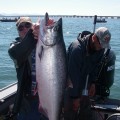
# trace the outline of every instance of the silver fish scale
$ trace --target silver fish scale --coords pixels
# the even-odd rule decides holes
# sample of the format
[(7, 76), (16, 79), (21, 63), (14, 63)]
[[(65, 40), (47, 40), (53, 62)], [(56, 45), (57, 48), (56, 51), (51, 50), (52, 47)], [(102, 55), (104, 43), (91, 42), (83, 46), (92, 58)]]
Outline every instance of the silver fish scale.
[[(64, 90), (67, 77), (66, 51), (64, 42), (63, 37), (63, 35), (58, 33), (56, 34), (56, 30), (55, 33), (55, 40), (57, 40), (56, 37), (57, 34), (57, 38), (59, 38), (59, 41), (55, 42), (56, 44), (52, 46), (47, 46), (40, 40), (43, 39), (44, 41), (44, 38), (42, 38), (38, 40), (36, 52), (36, 77), (38, 85), (38, 91), (40, 103), (39, 108), (42, 113), (51, 120), (59, 120), (59, 118), (61, 107), (63, 92)], [(52, 34), (48, 35), (49, 37), (48, 40), (50, 39), (54, 39), (53, 35), (52, 38), (50, 35), (54, 34), (54, 32), (55, 31), (51, 30)], [(60, 24), (62, 27), (62, 25), (61, 19), (57, 21), (61, 23), (57, 23)], [(45, 34), (47, 33), (48, 34), (47, 29), (46, 27), (46, 32), (42, 37), (45, 37)], [(61, 31), (60, 33), (62, 33)], [(50, 30), (49, 31), (50, 33)]]

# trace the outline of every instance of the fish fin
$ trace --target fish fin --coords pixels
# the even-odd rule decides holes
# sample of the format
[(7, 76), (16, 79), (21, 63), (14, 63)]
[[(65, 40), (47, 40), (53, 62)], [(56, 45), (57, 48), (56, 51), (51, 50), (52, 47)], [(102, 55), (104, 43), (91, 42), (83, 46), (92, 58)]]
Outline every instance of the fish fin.
[(40, 59), (41, 62), (43, 51), (43, 46), (41, 46), (40, 49), (40, 53), (38, 53), (38, 55)]
[(45, 20), (45, 26), (49, 25), (48, 24), (49, 16), (47, 12), (46, 12), (44, 20)]

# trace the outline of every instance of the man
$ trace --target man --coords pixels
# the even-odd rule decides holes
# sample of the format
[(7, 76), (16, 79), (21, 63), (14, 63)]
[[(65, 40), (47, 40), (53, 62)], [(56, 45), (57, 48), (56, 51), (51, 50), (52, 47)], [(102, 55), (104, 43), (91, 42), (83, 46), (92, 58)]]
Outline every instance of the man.
[[(110, 51), (110, 44), (111, 34), (107, 28), (105, 27), (101, 27), (96, 30), (94, 34), (87, 33), (89, 34), (87, 35), (86, 33), (84, 37), (78, 37), (78, 40), (75, 41), (69, 46), (68, 51), (68, 62), (69, 82), (68, 88), (69, 88), (65, 98), (65, 120), (74, 120), (78, 119), (83, 120), (93, 120), (92, 111), (91, 113), (90, 106), (90, 102), (89, 97), (91, 96), (95, 96), (97, 95), (105, 97), (109, 95), (106, 92), (108, 90), (104, 89), (102, 92), (105, 92), (105, 93), (101, 94), (101, 91), (97, 89), (98, 86), (95, 85), (99, 84), (99, 87), (103, 86), (104, 86), (108, 89), (110, 88), (113, 83), (114, 79), (115, 59), (115, 55), (111, 49)], [(103, 61), (104, 64), (100, 63)]]
[(33, 26), (31, 19), (28, 17), (20, 17), (16, 23), (17, 30), (19, 35), (19, 37), (15, 39), (16, 41), (12, 43), (11, 44), (9, 49), (8, 52), (13, 61), (14, 61), (16, 69), (18, 81), (18, 86), (17, 93), (14, 104), (13, 110), (13, 114), (17, 114), (18, 112), (17, 119), (18, 120), (44, 120), (43, 116), (42, 116), (38, 110), (39, 102), (38, 96), (36, 88), (37, 87), (36, 80), (35, 60), (35, 50), (38, 37), (39, 26), (38, 28), (37, 25), (35, 25)]

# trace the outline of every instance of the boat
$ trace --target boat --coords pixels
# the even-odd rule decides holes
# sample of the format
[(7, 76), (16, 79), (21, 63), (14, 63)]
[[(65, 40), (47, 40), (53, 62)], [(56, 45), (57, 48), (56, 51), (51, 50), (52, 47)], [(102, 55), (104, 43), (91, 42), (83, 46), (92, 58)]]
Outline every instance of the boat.
[(95, 32), (96, 24), (97, 23), (104, 23), (108, 22), (104, 19), (106, 18), (97, 18), (97, 14), (96, 16), (95, 14), (93, 24), (94, 24), (93, 33)]
[[(117, 99), (107, 98), (102, 99), (104, 98), (93, 101), (93, 99), (91, 99), (91, 104), (92, 102), (91, 109), (94, 115), (94, 120), (120, 120), (120, 100)], [(9, 113), (11, 107), (14, 103), (15, 95), (16, 97), (17, 86), (17, 82), (14, 83), (9, 85), (8, 86), (1, 89), (0, 90), (0, 120), (4, 120), (6, 115)], [(111, 117), (115, 118), (114, 117), (117, 118), (116, 116), (119, 116), (119, 119), (112, 119), (109, 118)]]
[[(91, 106), (91, 108), (93, 112), (94, 116), (94, 120), (116, 120), (120, 120), (120, 100), (116, 99), (109, 98), (105, 98), (103, 99), (99, 99), (99, 100), (94, 102)], [(117, 117), (113, 119), (112, 116), (113, 116)], [(118, 118), (119, 116), (119, 119)]]
[[(91, 109), (94, 116), (94, 120), (120, 120), (120, 101), (119, 99), (115, 99), (107, 97), (102, 98), (104, 97), (95, 96), (97, 97), (93, 98), (90, 99), (91, 103)], [(8, 86), (1, 89), (0, 90), (0, 120), (6, 119), (5, 118), (7, 114), (8, 114), (11, 109), (12, 105), (13, 106), (17, 90), (17, 82), (14, 83), (9, 85)], [(94, 24), (95, 25), (96, 25), (96, 19), (94, 20)], [(94, 26), (94, 30), (95, 28), (95, 26)], [(65, 118), (61, 119), (64, 120), (64, 119)], [(96, 16), (94, 17), (96, 18)]]
[(97, 19), (96, 22), (99, 23), (106, 23), (107, 22), (104, 18), (102, 19)]
[(18, 18), (10, 19), (12, 18), (7, 19), (9, 18), (4, 18), (0, 19), (1, 22), (15, 22), (19, 19)]
[(17, 82), (14, 83), (9, 85), (8, 86), (1, 89), (0, 90), (0, 120), (3, 120), (4, 118), (8, 113), (9, 110), (10, 112), (10, 106), (13, 105), (16, 94), (17, 88)]

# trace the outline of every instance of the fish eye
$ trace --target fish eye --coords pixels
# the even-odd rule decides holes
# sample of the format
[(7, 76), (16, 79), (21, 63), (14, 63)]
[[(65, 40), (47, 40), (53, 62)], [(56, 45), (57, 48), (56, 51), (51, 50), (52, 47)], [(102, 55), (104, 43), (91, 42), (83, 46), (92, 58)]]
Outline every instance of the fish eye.
[(54, 31), (58, 31), (59, 30), (59, 26), (55, 26), (54, 29)]

